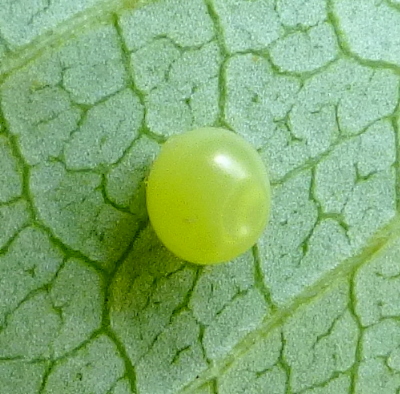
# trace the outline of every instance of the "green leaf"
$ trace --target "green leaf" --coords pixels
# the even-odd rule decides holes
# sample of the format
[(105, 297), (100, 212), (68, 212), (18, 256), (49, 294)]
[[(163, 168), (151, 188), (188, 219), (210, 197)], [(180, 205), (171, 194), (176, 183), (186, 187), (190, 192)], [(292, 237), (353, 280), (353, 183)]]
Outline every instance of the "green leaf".
[[(19, 1), (0, 1), (0, 261), (0, 394), (131, 394), (294, 393), (311, 394), (394, 394), (400, 391), (400, 287), (399, 150), (400, 2), (367, 0), (151, 0), (89, 0)], [(145, 205), (145, 181), (150, 165), (167, 137), (199, 126), (218, 126), (233, 129), (255, 145), (269, 169), (273, 188), (273, 217), (257, 245), (230, 263), (207, 267), (188, 265), (165, 250), (149, 226)]]

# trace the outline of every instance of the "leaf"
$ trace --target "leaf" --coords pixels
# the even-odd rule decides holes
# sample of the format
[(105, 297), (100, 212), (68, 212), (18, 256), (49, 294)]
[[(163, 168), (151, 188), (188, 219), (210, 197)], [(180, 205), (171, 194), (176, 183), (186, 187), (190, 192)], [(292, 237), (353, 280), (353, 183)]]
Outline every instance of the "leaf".
[[(400, 391), (400, 223), (398, 214), (399, 140), (399, 1), (301, 0), (159, 0), (136, 2), (132, 0), (21, 1), (3, 0), (0, 5), (0, 299), (0, 393), (180, 394), (291, 393), (314, 394), (392, 394)], [(273, 217), (257, 245), (230, 263), (208, 267), (188, 265), (165, 250), (149, 226), (145, 206), (145, 181), (150, 165), (165, 140), (172, 135), (199, 126), (222, 126), (236, 131), (256, 146), (269, 169), (273, 188)]]

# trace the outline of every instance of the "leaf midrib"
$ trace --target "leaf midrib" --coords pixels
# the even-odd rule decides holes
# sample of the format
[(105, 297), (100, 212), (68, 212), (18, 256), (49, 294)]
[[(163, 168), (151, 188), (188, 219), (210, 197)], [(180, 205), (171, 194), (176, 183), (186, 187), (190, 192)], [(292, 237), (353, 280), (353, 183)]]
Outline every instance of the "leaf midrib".
[(178, 392), (181, 394), (189, 394), (198, 389), (208, 381), (223, 375), (237, 359), (242, 357), (252, 349), (254, 344), (267, 337), (276, 327), (283, 326), (288, 319), (295, 314), (298, 309), (305, 306), (328, 291), (344, 279), (350, 280), (358, 269), (382, 252), (393, 241), (400, 237), (400, 215), (397, 215), (393, 220), (366, 243), (368, 245), (357, 255), (341, 262), (337, 267), (327, 273), (311, 286), (307, 288), (290, 302), (286, 307), (278, 309), (272, 316), (267, 316), (261, 325), (243, 338), (233, 349), (228, 356), (220, 360), (212, 367), (203, 372), (196, 381), (190, 383)]
[(126, 9), (133, 9), (154, 0), (104, 0), (91, 7), (89, 7), (55, 26), (54, 29), (50, 29), (26, 45), (7, 55), (0, 61), (0, 85), (8, 77), (20, 69), (33, 60), (34, 60), (50, 49), (55, 49), (61, 46), (72, 38), (96, 26), (107, 23), (112, 23), (113, 15), (118, 14)]

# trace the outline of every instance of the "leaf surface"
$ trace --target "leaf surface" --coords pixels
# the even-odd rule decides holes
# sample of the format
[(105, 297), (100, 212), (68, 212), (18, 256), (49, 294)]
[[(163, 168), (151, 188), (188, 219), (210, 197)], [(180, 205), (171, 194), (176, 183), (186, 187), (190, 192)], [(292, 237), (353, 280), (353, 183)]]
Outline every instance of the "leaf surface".
[[(0, 394), (11, 394), (185, 394), (293, 393), (316, 394), (394, 394), (400, 391), (400, 293), (399, 148), (400, 4), (397, 0), (356, 2), (348, 0), (246, 0), (66, 1), (3, 0), (0, 5), (0, 263)], [(201, 126), (219, 126), (234, 130), (256, 146), (269, 169), (273, 190), (271, 222), (255, 247), (230, 263), (209, 267), (193, 266), (177, 259), (162, 247), (149, 225), (145, 205), (145, 179), (151, 163), (167, 137)]]

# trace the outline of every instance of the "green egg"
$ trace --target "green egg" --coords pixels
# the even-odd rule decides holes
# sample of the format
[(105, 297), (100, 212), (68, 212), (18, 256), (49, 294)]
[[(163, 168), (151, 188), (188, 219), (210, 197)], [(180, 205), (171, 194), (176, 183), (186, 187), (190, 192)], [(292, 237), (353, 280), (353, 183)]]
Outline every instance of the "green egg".
[(187, 261), (200, 264), (213, 264), (231, 260), (249, 249), (257, 240), (266, 226), (270, 210), (270, 185), (266, 169), (257, 151), (243, 138), (228, 130), (208, 127), (194, 130), (170, 138), (163, 146), (159, 155), (152, 165), (147, 184), (146, 199), (150, 221), (156, 233), (164, 245), (177, 256)]

